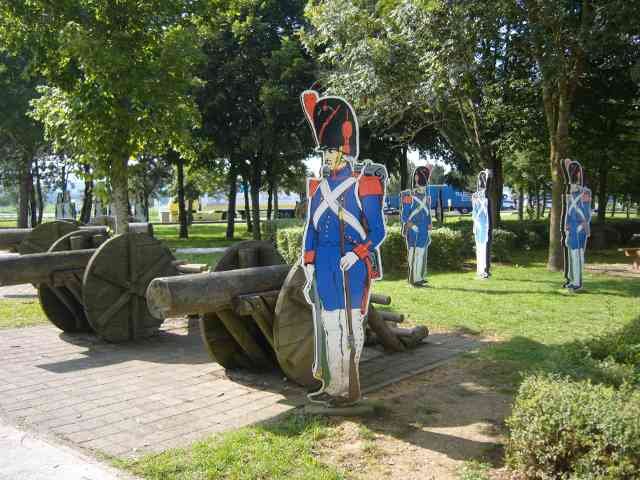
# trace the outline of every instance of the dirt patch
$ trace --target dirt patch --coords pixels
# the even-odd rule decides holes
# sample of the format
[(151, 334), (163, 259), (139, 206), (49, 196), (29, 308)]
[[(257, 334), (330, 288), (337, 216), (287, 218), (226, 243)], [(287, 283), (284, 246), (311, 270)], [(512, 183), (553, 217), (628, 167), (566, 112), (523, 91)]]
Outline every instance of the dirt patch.
[(615, 264), (589, 264), (585, 266), (585, 270), (591, 273), (602, 274), (610, 276), (636, 279), (640, 279), (640, 272), (633, 269), (631, 264), (625, 264), (617, 263)]
[(334, 464), (347, 471), (350, 477), (371, 480), (394, 478), (430, 480), (459, 479), (461, 470), (466, 462), (475, 460), (490, 465), (486, 475), (493, 479), (505, 479), (509, 477), (503, 464), (505, 433), (504, 419), (509, 415), (513, 398), (511, 394), (501, 392), (498, 387), (489, 383), (477, 365), (471, 369), (464, 360), (449, 363), (437, 369), (388, 388), (367, 398), (384, 404), (384, 414), (378, 417), (351, 421), (332, 420), (336, 434), (323, 442), (319, 455), (322, 461)]

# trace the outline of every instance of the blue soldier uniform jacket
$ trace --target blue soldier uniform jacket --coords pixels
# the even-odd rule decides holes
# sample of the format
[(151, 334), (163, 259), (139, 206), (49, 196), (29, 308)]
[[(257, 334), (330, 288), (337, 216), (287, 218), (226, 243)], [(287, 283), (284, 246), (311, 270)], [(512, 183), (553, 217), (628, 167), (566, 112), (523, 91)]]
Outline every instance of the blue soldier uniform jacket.
[(346, 273), (349, 278), (351, 309), (359, 308), (364, 313), (367, 307), (369, 283), (373, 275), (370, 257), (384, 240), (385, 228), (382, 208), (384, 193), (383, 183), (377, 176), (356, 175), (348, 164), (339, 170), (333, 171), (323, 179), (310, 179), (308, 183), (309, 209), (304, 241), (304, 264), (314, 264), (319, 296), (324, 310), (345, 309), (345, 300), (342, 273), (340, 269), (341, 247), (339, 209), (343, 207), (344, 227), (344, 253), (353, 252), (360, 258)]
[(480, 244), (488, 242), (489, 225), (488, 208), (488, 199), (483, 195), (481, 196), (474, 192), (472, 199), (473, 209), (472, 214), (474, 221), (473, 231), (474, 233), (476, 243), (480, 243)]
[(586, 248), (587, 239), (590, 233), (591, 207), (590, 191), (587, 187), (580, 190), (567, 194), (567, 211), (566, 215), (565, 228), (567, 232), (567, 247), (571, 249), (582, 249)]
[(404, 226), (410, 221), (416, 228), (406, 228), (405, 236), (409, 247), (425, 248), (431, 243), (430, 232), (432, 226), (431, 211), (430, 213), (431, 204), (431, 200), (430, 196), (425, 194), (407, 190), (400, 193), (402, 207), (401, 216), (401, 220)]

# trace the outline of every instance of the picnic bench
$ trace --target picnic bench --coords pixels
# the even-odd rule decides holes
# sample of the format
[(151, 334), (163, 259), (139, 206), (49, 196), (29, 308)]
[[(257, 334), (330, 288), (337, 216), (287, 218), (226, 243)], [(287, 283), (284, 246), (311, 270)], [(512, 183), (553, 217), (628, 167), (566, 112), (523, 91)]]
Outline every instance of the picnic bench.
[(619, 248), (618, 251), (624, 252), (625, 256), (632, 258), (632, 270), (640, 272), (640, 247), (627, 247), (625, 248)]

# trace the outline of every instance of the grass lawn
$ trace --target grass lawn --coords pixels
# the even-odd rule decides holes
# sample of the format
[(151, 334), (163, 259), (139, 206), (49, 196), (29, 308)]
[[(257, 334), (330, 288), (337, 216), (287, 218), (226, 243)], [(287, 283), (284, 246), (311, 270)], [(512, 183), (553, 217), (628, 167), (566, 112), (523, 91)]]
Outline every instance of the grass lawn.
[(237, 222), (235, 226), (235, 234), (236, 240), (230, 241), (225, 238), (226, 230), (226, 223), (206, 224), (195, 224), (189, 227), (189, 239), (178, 239), (179, 225), (170, 225), (154, 224), (154, 235), (159, 239), (165, 241), (170, 248), (187, 248), (226, 247), (238, 240), (248, 239), (251, 237), (247, 233), (246, 224)]
[(195, 444), (189, 449), (170, 450), (159, 455), (145, 457), (138, 461), (115, 461), (116, 465), (144, 478), (156, 480), (229, 479), (239, 480), (274, 479), (336, 480), (344, 478), (336, 469), (318, 462), (313, 453), (315, 444), (331, 433), (331, 429), (317, 419), (296, 415), (290, 415), (278, 423), (243, 429), (210, 438)]
[(48, 324), (49, 322), (42, 311), (39, 302), (35, 299), (16, 300), (12, 299), (4, 299), (0, 301), (0, 329), (13, 328), (28, 327), (37, 325)]

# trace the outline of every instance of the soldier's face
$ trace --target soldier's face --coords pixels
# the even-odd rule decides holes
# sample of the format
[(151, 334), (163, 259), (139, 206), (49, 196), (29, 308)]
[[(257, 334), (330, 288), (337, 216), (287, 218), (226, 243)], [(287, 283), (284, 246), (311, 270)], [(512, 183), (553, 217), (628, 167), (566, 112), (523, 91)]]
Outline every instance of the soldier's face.
[(344, 157), (341, 151), (337, 150), (329, 150), (325, 152), (325, 160), (326, 162), (332, 170), (336, 170), (344, 166), (346, 162), (345, 163)]

